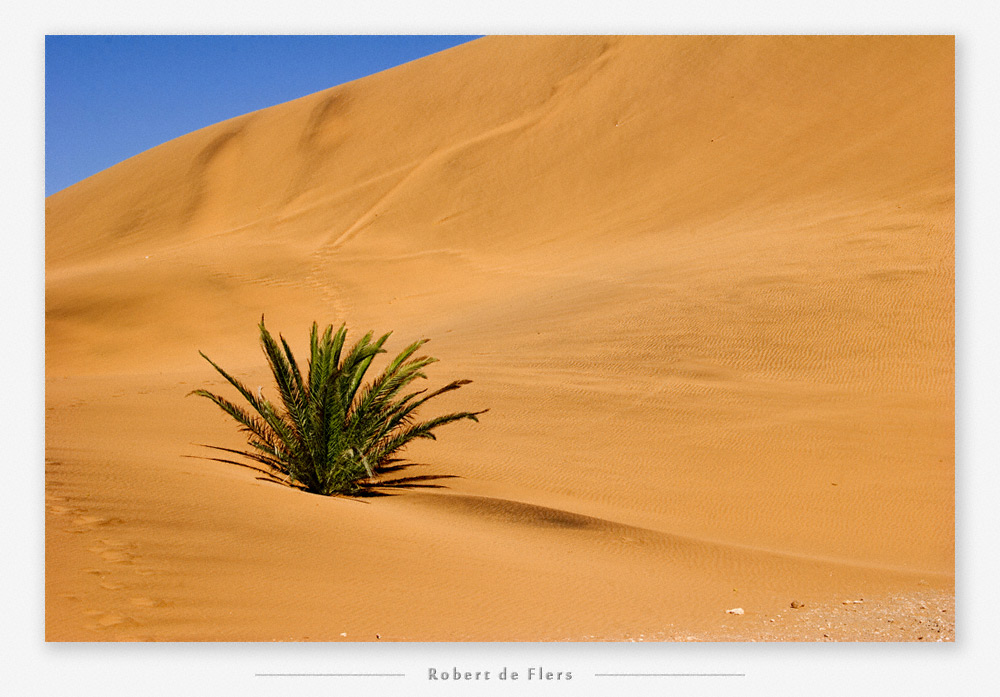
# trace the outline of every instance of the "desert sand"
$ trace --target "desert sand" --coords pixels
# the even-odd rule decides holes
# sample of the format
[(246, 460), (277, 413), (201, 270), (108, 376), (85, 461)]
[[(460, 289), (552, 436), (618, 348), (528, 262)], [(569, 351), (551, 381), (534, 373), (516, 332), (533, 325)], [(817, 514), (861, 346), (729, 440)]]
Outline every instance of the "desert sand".
[[(358, 81), (204, 128), (138, 155), (46, 199), (46, 638), (51, 641), (221, 641), (948, 640), (954, 638), (954, 41), (952, 37), (488, 37)], [(187, 394), (194, 388), (225, 389), (199, 349), (254, 386), (271, 384), (256, 339), (260, 315), (304, 358), (310, 323), (347, 323), (354, 334), (393, 330), (390, 352), (424, 336), (440, 362), (429, 370), (430, 387), (465, 377), (474, 383), (429, 404), (424, 417), (456, 409), (489, 409), (479, 423), (456, 423), (406, 452), (412, 466), (385, 477), (422, 477), (373, 499), (323, 498), (262, 481), (250, 470), (207, 460), (203, 443), (240, 448), (244, 439), (215, 405)]]

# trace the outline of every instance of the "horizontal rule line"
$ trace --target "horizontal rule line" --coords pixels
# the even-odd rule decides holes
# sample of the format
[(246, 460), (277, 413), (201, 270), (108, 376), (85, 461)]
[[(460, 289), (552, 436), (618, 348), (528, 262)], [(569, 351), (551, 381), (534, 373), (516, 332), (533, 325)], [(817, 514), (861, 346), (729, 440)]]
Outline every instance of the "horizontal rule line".
[(405, 677), (404, 673), (331, 673), (327, 674), (313, 673), (256, 673), (255, 677)]
[(595, 677), (745, 677), (746, 673), (604, 673), (602, 674), (595, 674)]

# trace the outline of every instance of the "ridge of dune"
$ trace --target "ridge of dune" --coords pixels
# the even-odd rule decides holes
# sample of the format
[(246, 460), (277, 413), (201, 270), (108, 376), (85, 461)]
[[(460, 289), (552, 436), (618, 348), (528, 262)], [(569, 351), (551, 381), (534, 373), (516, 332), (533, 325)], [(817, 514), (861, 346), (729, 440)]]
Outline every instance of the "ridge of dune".
[[(47, 632), (50, 638), (339, 638), (323, 618), (336, 614), (361, 633), (420, 639), (486, 639), (622, 638), (640, 630), (656, 636), (755, 636), (719, 627), (734, 584), (743, 602), (771, 612), (798, 589), (819, 605), (852, 594), (954, 593), (954, 41), (952, 37), (487, 37), (373, 76), (217, 124), (155, 147), (46, 199), (46, 356)], [(308, 324), (345, 322), (356, 332), (392, 329), (398, 346), (425, 335), (440, 362), (431, 381), (471, 377), (473, 385), (441, 398), (440, 409), (490, 407), (481, 424), (448, 427), (438, 443), (416, 445), (406, 453), (441, 491), (402, 488), (369, 502), (319, 502), (265, 485), (237, 468), (191, 463), (195, 441), (240, 446), (239, 435), (211, 408), (182, 398), (197, 386), (220, 387), (197, 350), (254, 384), (268, 385), (253, 329), (261, 315), (301, 353)], [(420, 578), (444, 612), (388, 602), (412, 574)], [(274, 550), (267, 526), (247, 525), (245, 511), (260, 508), (281, 519), (281, 535), (302, 548)], [(264, 590), (275, 575), (304, 589), (301, 608), (268, 598)], [(226, 615), (232, 582), (259, 604)], [(636, 555), (625, 530), (668, 536)], [(342, 569), (340, 581), (295, 564), (296, 555)], [(388, 585), (381, 592), (363, 588), (370, 562)], [(503, 614), (537, 582), (514, 621)], [(230, 552), (212, 552), (235, 541), (253, 564)], [(355, 616), (367, 600), (379, 609), (366, 620)], [(343, 605), (324, 608), (332, 582)], [(363, 528), (371, 549), (360, 547), (350, 536)], [(622, 572), (644, 579), (624, 590)], [(663, 549), (684, 546), (685, 564)], [(321, 519), (330, 529), (310, 540)], [(532, 515), (552, 524), (526, 527)]]
[(649, 546), (669, 555), (671, 562), (703, 565), (706, 557), (714, 557), (716, 566), (722, 562), (749, 566), (749, 559), (773, 574), (774, 567), (789, 564), (794, 566), (806, 563), (827, 568), (827, 574), (872, 571), (914, 580), (931, 578), (941, 582), (948, 578), (948, 573), (909, 567), (896, 567), (874, 563), (860, 564), (855, 560), (796, 554), (783, 551), (700, 538), (688, 537), (567, 510), (498, 497), (451, 493), (411, 494), (405, 500), (416, 505), (430, 506), (462, 518), (465, 524), (473, 524), (471, 520), (484, 520), (488, 526), (496, 521), (538, 529), (556, 528), (594, 534), (595, 539), (618, 540)]

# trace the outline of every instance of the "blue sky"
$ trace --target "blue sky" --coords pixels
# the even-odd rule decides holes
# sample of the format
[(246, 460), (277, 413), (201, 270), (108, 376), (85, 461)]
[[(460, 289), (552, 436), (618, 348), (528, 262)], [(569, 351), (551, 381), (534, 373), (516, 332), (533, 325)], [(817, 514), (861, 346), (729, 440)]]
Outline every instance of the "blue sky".
[(45, 195), (49, 195), (147, 149), (213, 123), (290, 100), (408, 62), (477, 38), (468, 36), (59, 36), (45, 37)]

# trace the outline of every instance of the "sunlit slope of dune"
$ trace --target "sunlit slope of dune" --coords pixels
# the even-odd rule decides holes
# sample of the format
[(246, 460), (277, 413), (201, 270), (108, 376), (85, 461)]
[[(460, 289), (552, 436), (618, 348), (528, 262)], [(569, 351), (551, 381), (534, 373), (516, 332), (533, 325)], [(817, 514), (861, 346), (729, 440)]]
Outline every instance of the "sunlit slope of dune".
[[(196, 451), (190, 442), (240, 443), (211, 405), (179, 400), (185, 390), (214, 380), (198, 350), (263, 384), (254, 326), (261, 314), (301, 352), (312, 320), (396, 331), (399, 345), (423, 335), (442, 362), (433, 378), (470, 377), (475, 384), (442, 398), (441, 407), (491, 408), (480, 425), (457, 426), (409, 452), (454, 493), (557, 510), (729, 549), (759, 550), (759, 566), (792, 579), (788, 558), (872, 569), (947, 577), (954, 571), (954, 48), (952, 37), (489, 37), (368, 78), (221, 123), (154, 148), (46, 199), (46, 375), (61, 386), (48, 397), (48, 454), (65, 459), (84, 441), (87, 461), (102, 453), (101, 417), (68, 405), (91, 402), (101, 377), (127, 395), (143, 374), (176, 386), (155, 403), (186, 425), (129, 435), (127, 411), (102, 417), (124, 423), (118, 436), (150, 444), (131, 456), (110, 458), (123, 472), (150, 467), (163, 475), (162, 500), (183, 500), (186, 483), (173, 462)], [(485, 516), (495, 542), (525, 533), (503, 517)], [(409, 513), (447, 490), (393, 505)], [(453, 508), (426, 503), (429, 520)], [(743, 550), (726, 562), (748, 569)]]
[[(555, 268), (590, 276), (616, 257), (622, 261), (601, 275), (619, 279), (639, 255), (694, 256), (676, 274), (723, 264), (701, 245), (720, 243), (735, 257), (749, 247), (751, 264), (795, 263), (797, 250), (815, 224), (877, 206), (884, 217), (895, 210), (910, 214), (897, 230), (854, 232), (839, 224), (840, 233), (874, 246), (884, 239), (903, 248), (908, 224), (947, 222), (952, 165), (952, 112), (950, 38), (632, 38), (489, 38), (379, 75), (214, 126), (155, 148), (48, 199), (47, 257), (52, 284), (109, 293), (122, 313), (137, 314), (157, 304), (144, 295), (148, 275), (175, 274), (188, 285), (220, 284), (223, 298), (233, 294), (226, 279), (281, 283), (304, 288), (314, 297), (372, 277), (347, 266), (358, 254), (388, 262), (399, 254), (460, 255), (470, 269), (498, 270), (508, 260), (520, 269)], [(177, 303), (187, 311), (207, 304), (213, 293), (201, 287)], [(927, 211), (907, 202), (916, 193), (937, 194), (941, 211)], [(777, 222), (801, 231), (758, 240)], [(64, 306), (52, 292), (49, 309), (60, 319)], [(420, 278), (406, 279), (412, 293)], [(354, 305), (354, 292), (340, 300)]]

